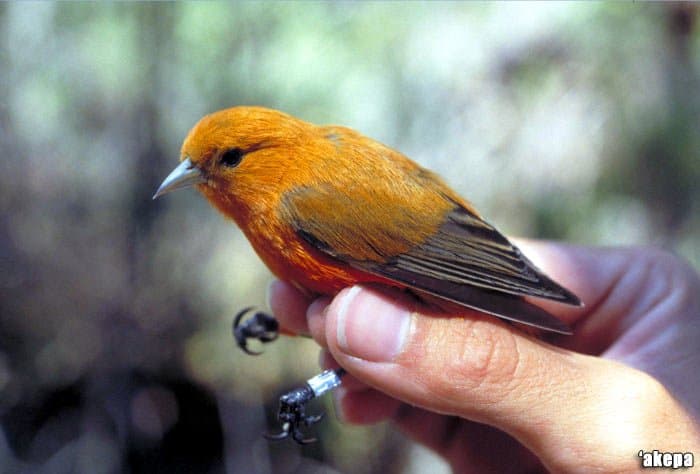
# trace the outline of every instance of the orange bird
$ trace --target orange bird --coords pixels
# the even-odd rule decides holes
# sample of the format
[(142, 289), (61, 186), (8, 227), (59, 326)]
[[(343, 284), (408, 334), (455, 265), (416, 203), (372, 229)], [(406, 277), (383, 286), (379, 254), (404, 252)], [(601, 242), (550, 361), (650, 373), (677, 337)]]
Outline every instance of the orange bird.
[(343, 126), (317, 126), (272, 109), (240, 106), (216, 112), (202, 118), (187, 135), (181, 150), (180, 165), (165, 179), (153, 198), (193, 184), (222, 214), (233, 219), (243, 231), (259, 256), (277, 277), (311, 293), (333, 295), (344, 288), (359, 283), (377, 283), (409, 290), (424, 300), (454, 313), (464, 307), (554, 332), (571, 334), (569, 327), (539, 307), (523, 299), (524, 295), (580, 306), (580, 300), (533, 265), (512, 243), (482, 218), (472, 205), (449, 188), (440, 177), (386, 146)]

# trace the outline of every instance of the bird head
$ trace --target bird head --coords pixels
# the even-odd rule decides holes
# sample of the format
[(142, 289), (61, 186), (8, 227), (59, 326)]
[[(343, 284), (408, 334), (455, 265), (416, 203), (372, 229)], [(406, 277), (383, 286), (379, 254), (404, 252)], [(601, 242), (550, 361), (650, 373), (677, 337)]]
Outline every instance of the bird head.
[(180, 155), (180, 163), (164, 180), (154, 195), (154, 199), (177, 189), (194, 186), (218, 208), (228, 214), (235, 214), (265, 201), (265, 195), (278, 195), (281, 178), (291, 167), (300, 166), (294, 162), (301, 148), (313, 140), (313, 125), (302, 121), (281, 112), (260, 107), (239, 106), (219, 111), (203, 117), (192, 129), (184, 141)]

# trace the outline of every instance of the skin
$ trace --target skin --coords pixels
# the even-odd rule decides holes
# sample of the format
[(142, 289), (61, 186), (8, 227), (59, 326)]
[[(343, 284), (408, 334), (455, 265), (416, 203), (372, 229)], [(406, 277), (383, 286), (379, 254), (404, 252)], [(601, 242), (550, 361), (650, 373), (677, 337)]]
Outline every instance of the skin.
[[(475, 312), (461, 319), (437, 317), (428, 308), (403, 294), (374, 287), (344, 290), (334, 298), (310, 299), (279, 280), (271, 285), (269, 295), (270, 307), (290, 331), (310, 334), (325, 349), (324, 366), (342, 365), (351, 375), (337, 395), (338, 416), (349, 423), (370, 424), (389, 419), (408, 435), (446, 459), (456, 472), (639, 472), (638, 450), (691, 453), (700, 454), (700, 380), (696, 376), (700, 362), (700, 323), (700, 279), (693, 269), (672, 255), (650, 248), (600, 249), (532, 241), (517, 242), (542, 268), (578, 293), (589, 304), (582, 310), (553, 305), (549, 309), (576, 328), (575, 336), (551, 336), (546, 343)], [(396, 322), (396, 311), (410, 315), (410, 328), (398, 350), (387, 350), (396, 334), (371, 334)], [(376, 323), (371, 329), (360, 323), (369, 312)]]

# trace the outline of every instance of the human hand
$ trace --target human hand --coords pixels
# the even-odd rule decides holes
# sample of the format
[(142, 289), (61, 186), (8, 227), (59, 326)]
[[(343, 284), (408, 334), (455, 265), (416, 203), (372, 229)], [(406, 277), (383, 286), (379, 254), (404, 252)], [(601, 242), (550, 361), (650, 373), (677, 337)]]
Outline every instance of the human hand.
[(399, 291), (382, 288), (357, 286), (344, 290), (334, 298), (323, 297), (313, 301), (286, 283), (275, 281), (270, 288), (270, 306), (284, 327), (295, 333), (308, 333), (327, 350), (325, 365), (343, 367), (349, 371), (337, 393), (340, 418), (348, 422), (364, 424), (392, 419), (405, 433), (443, 456), (456, 472), (531, 472), (545, 469), (558, 472), (630, 472), (640, 470), (639, 450), (700, 454), (698, 419), (700, 412), (700, 277), (687, 264), (665, 252), (649, 248), (601, 249), (532, 241), (517, 241), (517, 245), (540, 268), (581, 297), (587, 306), (578, 309), (541, 301), (536, 302), (574, 328), (574, 336), (543, 334), (539, 340), (496, 319), (471, 310), (456, 317), (436, 316), (434, 310)]

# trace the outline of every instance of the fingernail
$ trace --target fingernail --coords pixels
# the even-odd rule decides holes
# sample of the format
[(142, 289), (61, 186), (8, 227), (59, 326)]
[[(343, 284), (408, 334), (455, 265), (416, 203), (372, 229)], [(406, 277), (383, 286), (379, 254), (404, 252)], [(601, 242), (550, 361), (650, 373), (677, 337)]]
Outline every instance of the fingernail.
[(385, 362), (393, 360), (402, 350), (408, 335), (411, 318), (411, 313), (398, 302), (393, 301), (390, 297), (365, 289), (360, 286), (355, 286), (341, 293), (331, 309), (337, 311), (337, 342), (341, 349), (349, 355), (370, 361), (379, 362)]

